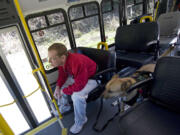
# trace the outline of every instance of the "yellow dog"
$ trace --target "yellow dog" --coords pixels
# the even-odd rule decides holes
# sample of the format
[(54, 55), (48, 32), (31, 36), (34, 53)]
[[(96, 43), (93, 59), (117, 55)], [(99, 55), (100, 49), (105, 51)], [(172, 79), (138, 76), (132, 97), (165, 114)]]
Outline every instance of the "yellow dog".
[[(114, 75), (112, 78), (106, 85), (104, 93), (101, 95), (105, 98), (109, 98), (119, 96), (124, 97), (122, 96), (126, 96), (127, 100), (131, 99), (137, 92), (136, 90), (131, 92), (131, 93), (127, 95), (126, 90), (129, 90), (127, 89), (138, 81), (132, 77), (127, 77), (121, 78), (120, 79), (118, 75)], [(136, 71), (143, 71), (154, 72), (155, 64), (148, 64), (141, 67), (141, 68)], [(135, 74), (139, 74), (137, 72), (132, 75), (133, 76), (138, 76)]]

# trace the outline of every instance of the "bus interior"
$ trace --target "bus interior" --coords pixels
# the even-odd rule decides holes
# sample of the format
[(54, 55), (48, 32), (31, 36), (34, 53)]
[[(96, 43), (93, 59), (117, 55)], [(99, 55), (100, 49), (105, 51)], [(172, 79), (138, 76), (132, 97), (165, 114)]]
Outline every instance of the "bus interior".
[[(61, 43), (65, 44), (68, 50), (73, 53), (81, 53), (93, 59), (98, 64), (98, 70), (95, 76), (99, 83), (97, 88), (90, 92), (87, 102), (87, 113), (88, 121), (79, 135), (140, 135), (176, 135), (180, 134), (180, 84), (178, 81), (180, 78), (180, 11), (180, 0), (31, 0), (0, 0), (0, 135), (59, 135), (70, 135), (69, 129), (74, 121), (74, 114), (72, 108), (68, 113), (62, 114), (59, 111), (57, 102), (53, 95), (58, 75), (58, 69), (51, 66), (48, 59), (48, 47), (54, 43)], [(116, 74), (121, 78), (130, 76), (143, 66), (150, 63), (156, 64), (155, 71), (151, 73), (149, 78), (129, 88), (130, 93), (133, 89), (141, 88), (131, 102), (126, 102), (124, 98), (115, 96), (107, 99), (103, 99), (102, 95), (109, 80)], [(73, 105), (69, 95), (69, 102)]]

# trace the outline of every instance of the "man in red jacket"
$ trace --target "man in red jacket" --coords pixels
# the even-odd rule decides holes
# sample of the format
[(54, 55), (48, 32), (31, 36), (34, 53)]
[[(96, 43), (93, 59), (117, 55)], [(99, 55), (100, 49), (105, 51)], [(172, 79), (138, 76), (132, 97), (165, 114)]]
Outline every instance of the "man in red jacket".
[(81, 54), (73, 53), (68, 52), (66, 47), (62, 44), (59, 43), (55, 43), (48, 48), (48, 53), (49, 61), (53, 67), (58, 67), (59, 74), (54, 94), (55, 98), (60, 99), (64, 99), (64, 101), (66, 105), (60, 105), (60, 109), (61, 113), (63, 109), (67, 110), (68, 104), (66, 95), (71, 95), (72, 101), (73, 101), (75, 121), (74, 125), (70, 128), (70, 132), (76, 134), (80, 132), (83, 126), (87, 121), (86, 112), (86, 100), (88, 96), (88, 93), (92, 90), (97, 86), (97, 82), (95, 80), (89, 79), (95, 74), (96, 70), (96, 63), (92, 60), (86, 56)]

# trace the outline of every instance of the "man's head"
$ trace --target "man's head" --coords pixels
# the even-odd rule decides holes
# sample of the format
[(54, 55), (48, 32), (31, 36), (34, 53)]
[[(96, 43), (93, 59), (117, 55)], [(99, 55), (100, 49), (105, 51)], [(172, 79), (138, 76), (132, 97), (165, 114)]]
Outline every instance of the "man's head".
[(51, 45), (48, 49), (48, 53), (49, 61), (53, 67), (64, 66), (64, 64), (65, 64), (68, 53), (67, 48), (65, 47), (66, 46), (60, 43), (55, 43)]

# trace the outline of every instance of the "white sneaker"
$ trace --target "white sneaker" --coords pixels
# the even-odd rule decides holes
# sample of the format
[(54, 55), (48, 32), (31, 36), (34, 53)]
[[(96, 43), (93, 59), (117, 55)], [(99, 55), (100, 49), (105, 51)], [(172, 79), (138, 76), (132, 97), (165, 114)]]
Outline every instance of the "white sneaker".
[(78, 134), (82, 129), (85, 123), (87, 123), (88, 120), (86, 116), (84, 123), (81, 125), (76, 124), (76, 123), (70, 128), (70, 132), (74, 134)]

